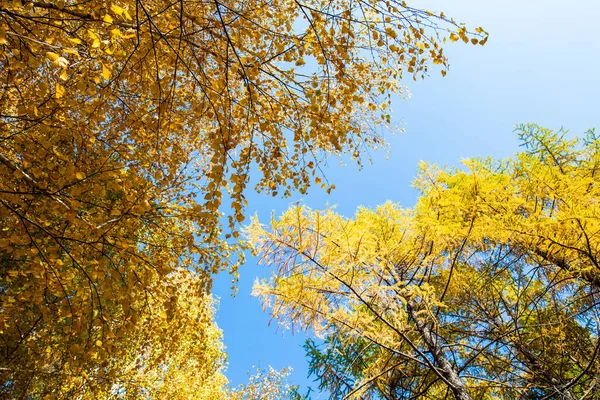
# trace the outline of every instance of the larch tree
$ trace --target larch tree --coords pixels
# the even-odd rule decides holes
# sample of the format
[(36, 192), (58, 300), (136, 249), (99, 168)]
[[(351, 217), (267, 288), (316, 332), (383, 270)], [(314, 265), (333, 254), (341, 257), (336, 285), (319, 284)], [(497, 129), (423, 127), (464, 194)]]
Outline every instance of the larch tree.
[(416, 184), (423, 193), (414, 209), (402, 209), (390, 202), (373, 210), (361, 208), (353, 219), (342, 217), (332, 210), (313, 211), (303, 207), (294, 207), (265, 227), (255, 220), (247, 230), (249, 240), (264, 263), (276, 266), (273, 278), (256, 284), (255, 291), (271, 314), (287, 326), (312, 330), (325, 340), (306, 343), (311, 371), (334, 398), (443, 398), (472, 399), (477, 398), (600, 399), (600, 300), (599, 275), (600, 230), (599, 181), (600, 141), (591, 130), (583, 139), (566, 139), (563, 131), (555, 132), (531, 124), (518, 127), (527, 150), (507, 160), (469, 159), (463, 169), (449, 170), (423, 165)]
[[(122, 346), (138, 338), (142, 322), (164, 314), (166, 324), (195, 320), (198, 312), (184, 307), (169, 308), (173, 298), (182, 298), (184, 289), (174, 283), (180, 269), (194, 270), (195, 286), (208, 293), (213, 274), (226, 269), (235, 274), (239, 264), (238, 224), (243, 221), (247, 186), (276, 195), (289, 195), (292, 190), (306, 191), (312, 183), (331, 191), (320, 169), (328, 155), (348, 154), (360, 161), (364, 150), (384, 145), (383, 131), (375, 127), (388, 124), (390, 95), (402, 92), (402, 75), (424, 76), (432, 64), (440, 64), (444, 75), (447, 64), (441, 44), (445, 39), (484, 44), (488, 34), (479, 27), (473, 33), (442, 14), (412, 8), (402, 1), (245, 0), (185, 1), (140, 0), (104, 1), (13, 1), (0, 3), (0, 278), (0, 387), (7, 393), (24, 393), (35, 388), (48, 393), (70, 393), (68, 376), (84, 373), (114, 379), (121, 371), (120, 357), (134, 350)], [(156, 329), (157, 340), (172, 340), (167, 330)], [(150, 357), (160, 346), (151, 345)]]

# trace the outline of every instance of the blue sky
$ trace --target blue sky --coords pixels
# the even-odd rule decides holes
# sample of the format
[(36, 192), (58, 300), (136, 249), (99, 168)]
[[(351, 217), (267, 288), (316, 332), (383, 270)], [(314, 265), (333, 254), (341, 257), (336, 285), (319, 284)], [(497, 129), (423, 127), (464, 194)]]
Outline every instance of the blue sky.
[[(408, 208), (415, 203), (417, 192), (410, 186), (420, 160), (443, 165), (457, 165), (461, 159), (476, 156), (506, 157), (520, 150), (513, 128), (516, 124), (534, 122), (552, 129), (564, 127), (577, 136), (592, 127), (600, 127), (600, 35), (598, 28), (600, 17), (600, 2), (594, 1), (516, 0), (492, 1), (454, 0), (450, 2), (430, 0), (426, 1), (407, 1), (410, 6), (441, 11), (472, 28), (483, 26), (491, 35), (485, 47), (448, 42), (445, 51), (451, 63), (449, 73), (444, 79), (436, 68), (426, 80), (415, 82), (407, 78), (406, 83), (412, 95), (408, 100), (396, 99), (393, 105), (393, 118), (406, 129), (405, 133), (388, 137), (391, 147), (389, 154), (384, 151), (373, 154), (374, 163), (360, 171), (350, 162), (343, 167), (333, 158), (325, 170), (328, 178), (337, 187), (329, 196), (316, 187), (306, 196), (297, 195), (287, 199), (274, 199), (248, 192), (248, 215), (258, 213), (260, 219), (268, 223), (271, 213), (280, 214), (297, 200), (315, 209), (335, 204), (342, 215), (352, 216), (359, 205), (373, 207), (390, 199)], [(238, 294), (234, 299), (230, 295), (230, 277), (226, 274), (218, 275), (214, 293), (221, 298), (216, 320), (224, 332), (224, 339), (229, 356), (228, 377), (233, 385), (244, 383), (253, 365), (295, 368), (290, 380), (305, 387), (311, 383), (307, 376), (307, 365), (301, 345), (305, 339), (304, 333), (284, 331), (262, 311), (259, 301), (249, 295), (256, 276), (269, 276), (269, 269), (256, 265), (256, 260), (250, 257), (246, 265), (241, 268)]]

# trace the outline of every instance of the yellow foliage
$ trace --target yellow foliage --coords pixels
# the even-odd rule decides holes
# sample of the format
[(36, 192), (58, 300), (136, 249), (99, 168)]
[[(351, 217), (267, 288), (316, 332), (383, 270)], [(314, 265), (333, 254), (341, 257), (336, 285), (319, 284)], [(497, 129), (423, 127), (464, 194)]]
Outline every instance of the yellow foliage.
[(475, 159), (465, 161), (466, 170), (446, 171), (424, 165), (416, 184), (425, 194), (416, 207), (426, 220), (425, 224), (436, 224), (440, 234), (458, 240), (468, 233), (470, 240), (480, 243), (490, 242), (505, 244), (530, 252), (534, 256), (575, 277), (581, 278), (590, 285), (600, 288), (600, 272), (597, 267), (594, 249), (600, 246), (596, 233), (600, 230), (596, 166), (599, 159), (598, 140), (591, 130), (584, 139), (565, 139), (565, 131), (556, 132), (533, 125), (524, 125), (519, 127), (523, 140), (530, 150), (519, 154), (514, 158), (497, 162), (490, 159)]
[[(236, 238), (247, 202), (244, 195), (253, 174), (257, 190), (288, 195), (294, 190), (305, 191), (324, 177), (313, 175), (328, 154), (354, 154), (359, 162), (364, 149), (385, 143), (379, 131), (367, 127), (389, 124), (386, 96), (402, 92), (400, 81), (405, 70), (423, 75), (431, 62), (447, 65), (443, 52), (423, 52), (425, 27), (433, 34), (444, 27), (458, 28), (454, 22), (399, 4), (386, 11), (377, 0), (368, 0), (369, 7), (345, 0), (273, 1), (267, 7), (257, 0), (204, 2), (130, 1), (42, 2), (18, 1), (2, 2), (0, 24), (0, 282), (1, 377), (12, 397), (33, 393), (84, 394), (89, 379), (107, 387), (128, 367), (133, 345), (148, 344), (139, 329), (148, 321), (157, 340), (171, 337), (161, 326), (178, 318), (189, 321), (194, 312), (178, 315), (168, 308), (170, 294), (166, 291), (180, 268), (196, 270), (195, 284), (202, 293), (209, 292), (213, 274), (226, 269), (235, 274), (241, 257), (241, 245), (223, 240), (222, 216), (226, 213), (229, 237)], [(421, 51), (408, 62), (402, 53)], [(372, 59), (364, 58), (364, 48), (372, 48)], [(371, 43), (376, 31), (382, 46)], [(33, 375), (34, 387), (25, 385)], [(328, 192), (335, 186), (321, 184)], [(147, 353), (154, 366), (161, 365)]]
[[(167, 399), (227, 399), (227, 380), (224, 375), (225, 355), (220, 331), (213, 321), (213, 300), (203, 293), (197, 275), (186, 270), (178, 269), (160, 280), (147, 282), (147, 297), (124, 300), (125, 304), (109, 303), (91, 324), (87, 323), (85, 314), (81, 315), (74, 301), (55, 301), (57, 310), (53, 315), (41, 315), (34, 328), (35, 337), (18, 347), (11, 343), (6, 347), (14, 351), (13, 357), (25, 352), (30, 357), (15, 363), (5, 363), (11, 370), (2, 370), (2, 380), (12, 382), (12, 394), (26, 394), (35, 398), (49, 398), (112, 399), (117, 397)], [(18, 321), (4, 321), (3, 340), (15, 337), (15, 329), (36, 317), (35, 307), (29, 306)], [(87, 336), (78, 332), (79, 327), (87, 327)], [(57, 335), (57, 330), (64, 332), (65, 338)], [(112, 321), (108, 325), (101, 320)]]
[(325, 389), (337, 398), (446, 398), (449, 392), (459, 399), (484, 398), (523, 398), (555, 395), (566, 398), (583, 398), (594, 391), (600, 369), (600, 338), (598, 331), (600, 272), (598, 257), (600, 250), (600, 196), (597, 170), (600, 159), (600, 141), (591, 130), (584, 139), (566, 139), (564, 131), (555, 132), (531, 124), (518, 127), (527, 150), (508, 160), (466, 159), (463, 169), (443, 170), (423, 163), (416, 185), (423, 193), (413, 211), (387, 203), (373, 210), (360, 208), (353, 219), (344, 218), (332, 210), (316, 211), (294, 206), (266, 228), (254, 220), (246, 235), (262, 262), (276, 267), (273, 277), (256, 285), (254, 294), (261, 297), (264, 305), (283, 325), (298, 329), (310, 329), (325, 339), (322, 346), (308, 345), (311, 368)]

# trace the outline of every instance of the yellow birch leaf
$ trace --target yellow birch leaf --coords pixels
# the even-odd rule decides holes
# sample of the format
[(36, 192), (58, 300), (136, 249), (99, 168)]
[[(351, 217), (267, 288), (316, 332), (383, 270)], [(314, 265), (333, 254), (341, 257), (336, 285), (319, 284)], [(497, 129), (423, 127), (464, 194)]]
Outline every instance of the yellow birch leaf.
[(111, 76), (111, 71), (107, 68), (105, 64), (102, 64), (102, 75), (105, 80), (109, 80)]
[(58, 83), (56, 83), (55, 88), (55, 97), (58, 99), (64, 96), (65, 92), (65, 87)]
[(117, 15), (122, 15), (125, 10), (121, 7), (116, 5), (111, 5), (111, 11)]
[(130, 28), (131, 29), (127, 29), (121, 36), (124, 38), (131, 38), (136, 36), (136, 33), (134, 29)]
[(100, 45), (100, 39), (99, 37), (93, 30), (89, 29), (88, 32), (88, 34), (93, 41), (92, 46), (92, 48), (98, 48)]
[(396, 31), (389, 27), (385, 29), (386, 34), (390, 37), (394, 39), (396, 39), (398, 35)]
[(104, 15), (103, 20), (105, 23), (112, 24), (113, 20), (113, 19), (109, 14), (105, 14), (107, 15)]
[(64, 68), (68, 67), (69, 64), (67, 59), (63, 57), (58, 57), (57, 59), (52, 62), (51, 66), (55, 68)]
[(45, 55), (46, 55), (46, 57), (53, 61), (56, 61), (60, 56), (56, 53), (48, 51)]

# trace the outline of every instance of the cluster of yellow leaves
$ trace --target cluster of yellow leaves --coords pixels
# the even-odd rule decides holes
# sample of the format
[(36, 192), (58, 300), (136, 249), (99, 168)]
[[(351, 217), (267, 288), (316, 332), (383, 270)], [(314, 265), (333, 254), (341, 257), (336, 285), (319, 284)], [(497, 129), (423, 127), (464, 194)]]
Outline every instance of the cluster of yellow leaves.
[[(18, 339), (24, 328), (30, 328), (35, 334), (24, 338), (24, 343), (5, 343), (5, 349), (12, 353), (2, 372), (2, 381), (11, 383), (2, 387), (3, 395), (51, 399), (75, 398), (86, 399), (140, 398), (198, 399), (226, 399), (225, 354), (220, 331), (214, 322), (213, 300), (203, 293), (197, 274), (178, 268), (166, 278), (147, 282), (147, 297), (123, 304), (107, 301), (104, 305), (105, 315), (97, 315), (90, 327), (75, 303), (70, 307), (65, 300), (56, 302), (54, 315), (48, 316), (43, 308), (33, 306), (21, 311), (21, 318), (4, 324), (3, 340)], [(79, 333), (80, 325), (86, 326), (87, 334)]]
[(534, 125), (523, 125), (518, 128), (528, 151), (521, 153), (514, 158), (498, 162), (491, 159), (473, 159), (465, 162), (466, 170), (446, 171), (424, 165), (416, 184), (425, 194), (417, 206), (418, 212), (444, 228), (437, 232), (444, 236), (458, 241), (468, 233), (470, 240), (484, 244), (490, 242), (508, 244), (523, 251), (531, 252), (540, 259), (571, 275), (582, 279), (590, 285), (600, 289), (600, 271), (597, 265), (595, 249), (600, 246), (600, 241), (596, 234), (600, 229), (598, 199), (600, 195), (596, 170), (600, 159), (600, 144), (593, 131), (589, 131), (584, 138), (566, 139), (564, 130), (556, 132)]
[[(360, 208), (354, 219), (343, 218), (330, 209), (322, 212), (295, 206), (271, 223), (271, 229), (267, 230), (254, 220), (247, 233), (249, 241), (262, 256), (261, 262), (274, 265), (277, 271), (273, 279), (255, 284), (254, 294), (261, 297), (265, 306), (282, 324), (295, 329), (312, 329), (318, 336), (343, 338), (342, 345), (346, 346), (358, 340), (364, 340), (375, 348), (387, 350), (368, 362), (356, 361), (366, 367), (359, 372), (360, 378), (341, 395), (351, 398), (365, 398), (365, 391), (392, 367), (419, 359), (422, 365), (412, 378), (420, 375), (427, 376), (427, 366), (435, 370), (434, 362), (425, 355), (433, 351), (425, 345), (432, 333), (424, 333), (417, 321), (427, 321), (434, 318), (434, 309), (440, 306), (438, 294), (427, 281), (433, 270), (443, 264), (443, 256), (432, 251), (433, 243), (423, 237), (415, 228), (413, 213), (388, 203), (373, 210)], [(436, 372), (443, 377), (437, 384), (430, 382), (430, 391), (438, 391), (444, 387), (445, 372)], [(396, 359), (394, 355), (404, 355), (408, 358)], [(338, 367), (343, 370), (348, 365)]]
[(276, 370), (270, 366), (265, 369), (258, 366), (255, 373), (251, 376), (246, 384), (241, 386), (236, 390), (232, 390), (228, 394), (232, 400), (275, 400), (292, 399), (294, 394), (295, 387), (289, 385), (287, 378), (293, 370), (290, 368), (284, 368), (280, 370)]
[(224, 203), (229, 201), (226, 239), (238, 237), (237, 227), (244, 219), (245, 191), (254, 175), (257, 190), (286, 195), (296, 188), (302, 192), (315, 183), (330, 191), (318, 167), (329, 154), (351, 153), (359, 160), (364, 149), (384, 144), (381, 132), (372, 127), (390, 122), (389, 94), (401, 92), (402, 73), (425, 74), (429, 62), (446, 64), (436, 32), (459, 27), (453, 21), (392, 1), (370, 0), (363, 4), (349, 1), (235, 0), (207, 2), (123, 1), (17, 1), (3, 2), (0, 11), (0, 298), (1, 369), (6, 391), (29, 392), (28, 377), (47, 380), (38, 391), (50, 393), (70, 374), (104, 370), (128, 350), (117, 343), (135, 335), (143, 321), (171, 296), (168, 289), (177, 268), (195, 269), (198, 288), (209, 291), (213, 274), (226, 269), (236, 273), (241, 247), (222, 239)]
[(447, 171), (423, 165), (416, 183), (423, 193), (414, 210), (406, 210), (389, 203), (372, 210), (361, 208), (353, 219), (344, 218), (332, 210), (316, 211), (296, 206), (272, 221), (269, 230), (254, 220), (246, 235), (263, 262), (277, 267), (273, 279), (255, 285), (255, 294), (282, 324), (298, 329), (311, 329), (326, 338), (324, 351), (311, 347), (311, 364), (323, 386), (339, 397), (365, 398), (425, 396), (444, 399), (449, 390), (459, 399), (543, 397), (592, 398), (600, 369), (600, 284), (599, 254), (600, 211), (597, 170), (600, 162), (600, 141), (591, 130), (584, 139), (565, 140), (564, 132), (554, 132), (531, 124), (519, 128), (527, 150), (514, 158), (501, 161), (474, 159), (465, 161), (466, 169)]

